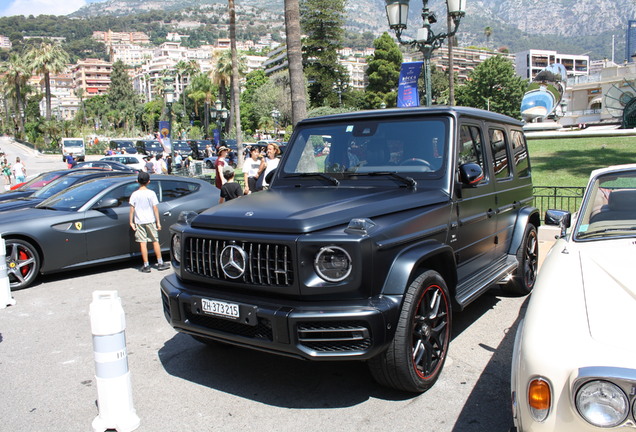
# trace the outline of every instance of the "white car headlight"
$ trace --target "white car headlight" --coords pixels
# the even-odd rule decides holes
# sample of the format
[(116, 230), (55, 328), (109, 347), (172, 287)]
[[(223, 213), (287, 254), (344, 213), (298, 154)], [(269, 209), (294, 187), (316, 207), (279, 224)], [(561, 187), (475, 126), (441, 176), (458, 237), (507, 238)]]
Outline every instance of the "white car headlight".
[(181, 237), (178, 233), (177, 235), (173, 235), (171, 243), (171, 249), (172, 255), (175, 261), (179, 263), (181, 263)]
[(629, 411), (629, 404), (628, 399), (624, 392), (616, 385), (607, 381), (595, 380), (586, 383), (578, 390), (575, 400), (577, 410), (584, 419), (593, 425), (599, 427), (614, 427), (625, 421)]
[(352, 269), (352, 261), (350, 255), (342, 248), (335, 246), (322, 247), (316, 255), (314, 261), (314, 266), (317, 273), (323, 280), (330, 282), (339, 282), (348, 277)]

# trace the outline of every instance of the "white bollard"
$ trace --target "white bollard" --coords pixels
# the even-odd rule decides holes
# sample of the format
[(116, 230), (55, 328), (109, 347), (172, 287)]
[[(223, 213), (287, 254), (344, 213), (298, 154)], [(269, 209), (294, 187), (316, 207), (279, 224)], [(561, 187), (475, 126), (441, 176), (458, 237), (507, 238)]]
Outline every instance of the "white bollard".
[(0, 309), (4, 309), (8, 306), (16, 305), (16, 301), (12, 297), (10, 287), (10, 283), (7, 271), (6, 256), (6, 246), (4, 238), (0, 237)]
[(108, 429), (115, 429), (119, 432), (127, 432), (135, 430), (141, 424), (133, 406), (131, 382), (128, 365), (125, 335), (125, 317), (120, 298), (116, 291), (93, 291), (93, 300), (90, 306), (90, 314), (95, 362), (99, 413), (92, 423), (93, 432), (102, 432)]

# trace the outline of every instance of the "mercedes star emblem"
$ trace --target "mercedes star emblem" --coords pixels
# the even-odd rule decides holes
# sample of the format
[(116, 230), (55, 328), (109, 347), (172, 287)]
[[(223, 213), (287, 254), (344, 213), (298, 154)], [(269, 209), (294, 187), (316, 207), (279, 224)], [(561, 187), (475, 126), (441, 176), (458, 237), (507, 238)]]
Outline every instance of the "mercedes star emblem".
[(229, 278), (233, 279), (237, 279), (244, 275), (247, 264), (247, 254), (241, 247), (232, 244), (225, 247), (221, 252), (219, 259), (223, 273)]

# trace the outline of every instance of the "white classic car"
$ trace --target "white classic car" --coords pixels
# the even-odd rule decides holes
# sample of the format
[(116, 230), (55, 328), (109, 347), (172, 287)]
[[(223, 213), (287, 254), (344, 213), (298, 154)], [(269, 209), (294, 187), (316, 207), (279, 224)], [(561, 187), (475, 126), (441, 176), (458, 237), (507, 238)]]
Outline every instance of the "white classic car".
[(561, 224), (562, 234), (548, 254), (541, 269), (524, 318), (517, 331), (513, 353), (511, 384), (514, 426), (511, 431), (581, 432), (607, 430), (636, 431), (636, 344), (632, 343), (636, 319), (636, 163), (600, 169), (592, 172), (580, 209), (573, 218), (572, 228), (566, 233), (571, 217), (569, 212), (548, 210), (545, 224)]

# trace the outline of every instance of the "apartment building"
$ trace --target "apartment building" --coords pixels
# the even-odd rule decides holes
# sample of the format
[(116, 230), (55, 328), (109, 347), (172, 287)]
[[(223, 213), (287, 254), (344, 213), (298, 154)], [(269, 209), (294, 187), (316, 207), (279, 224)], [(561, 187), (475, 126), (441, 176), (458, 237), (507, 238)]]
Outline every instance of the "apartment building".
[(76, 87), (82, 89), (85, 97), (107, 94), (110, 84), (110, 78), (112, 70), (112, 63), (97, 59), (90, 59), (80, 60), (77, 64), (72, 67), (71, 73)]
[(144, 45), (150, 43), (150, 37), (142, 32), (114, 32), (109, 30), (107, 31), (94, 31), (92, 37), (96, 41), (102, 42), (108, 46), (116, 44), (123, 44)]
[(589, 56), (585, 55), (562, 54), (551, 50), (546, 50), (532, 49), (524, 51), (515, 54), (515, 65), (516, 73), (523, 78), (532, 80), (541, 70), (552, 64), (557, 63), (562, 64), (565, 68), (569, 77), (589, 75), (590, 62)]
[(1, 35), (0, 36), (0, 50), (10, 50), (12, 47), (12, 43), (8, 37)]

